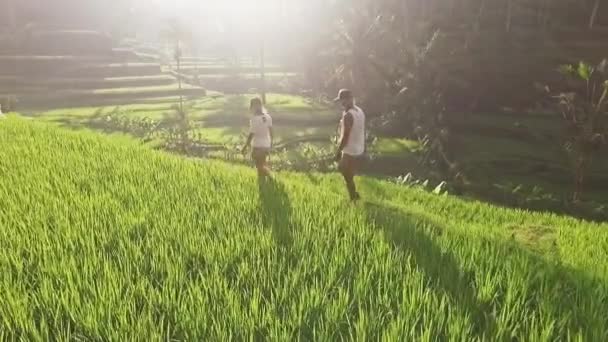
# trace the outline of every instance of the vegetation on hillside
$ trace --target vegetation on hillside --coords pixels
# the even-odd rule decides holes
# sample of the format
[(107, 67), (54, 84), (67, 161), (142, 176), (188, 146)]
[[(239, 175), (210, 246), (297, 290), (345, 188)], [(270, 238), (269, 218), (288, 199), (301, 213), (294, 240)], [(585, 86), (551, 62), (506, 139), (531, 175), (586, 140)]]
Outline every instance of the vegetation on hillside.
[(505, 209), (431, 194), (366, 178), (361, 180), (369, 200), (356, 207), (343, 202), (338, 177), (315, 174), (278, 174), (276, 181), (259, 185), (252, 170), (211, 162), (200, 163), (152, 151), (130, 142), (65, 131), (45, 124), (11, 118), (0, 123), (0, 208), (1, 243), (0, 262), (0, 287), (6, 295), (0, 303), (0, 334), (3, 339), (175, 339), (182, 340), (271, 339), (341, 339), (434, 340), (441, 337), (463, 340), (604, 340), (608, 337), (606, 312), (608, 307), (607, 227), (567, 218)]
[[(605, 167), (588, 163), (592, 156), (588, 152), (581, 153), (581, 144), (569, 144), (572, 148), (555, 152), (553, 146), (563, 146), (570, 138), (561, 134), (564, 125), (551, 124), (551, 133), (540, 135), (544, 128), (528, 127), (522, 131), (522, 123), (540, 119), (560, 121), (561, 115), (544, 91), (544, 84), (551, 84), (553, 89), (573, 89), (556, 71), (563, 63), (595, 65), (605, 58), (606, 45), (605, 30), (597, 27), (597, 19), (606, 17), (606, 9), (596, 3), (563, 1), (549, 3), (542, 1), (514, 1), (500, 2), (481, 0), (465, 1), (457, 4), (453, 1), (431, 1), (359, 0), (355, 1), (336, 1), (321, 19), (324, 23), (308, 53), (306, 75), (316, 81), (314, 90), (320, 93), (331, 93), (346, 85), (360, 95), (361, 104), (374, 118), (372, 125), (376, 134), (418, 139), (427, 155), (422, 160), (438, 172), (441, 178), (463, 186), (478, 182), (472, 174), (491, 173), (494, 180), (502, 175), (503, 169), (468, 163), (470, 140), (478, 142), (505, 136), (511, 141), (512, 156), (516, 154), (517, 144), (521, 141), (528, 143), (531, 150), (544, 150), (556, 155), (560, 164), (569, 164), (572, 159), (574, 167), (552, 168), (552, 175), (568, 175), (571, 193), (565, 207), (575, 207), (582, 201), (591, 201), (582, 191), (584, 175), (589, 175), (595, 185), (603, 182), (596, 176), (604, 173)], [(596, 68), (594, 84), (587, 88), (584, 77), (575, 92), (590, 91), (585, 96), (597, 106), (607, 84), (599, 78), (600, 71)], [(498, 113), (490, 117), (498, 121), (492, 125), (482, 125), (478, 120), (479, 114)], [(588, 113), (597, 112), (599, 122), (606, 116), (606, 107), (601, 105)], [(541, 170), (556, 162), (552, 157), (539, 162)], [(535, 170), (534, 163), (518, 156), (518, 162)], [(603, 124), (599, 124), (589, 136), (604, 134)], [(595, 144), (593, 155), (605, 151), (606, 145)], [(537, 182), (542, 182), (542, 176), (533, 171), (527, 174)], [(497, 124), (500, 116), (510, 121)], [(506, 164), (512, 161), (503, 159), (496, 162)], [(498, 152), (488, 149), (489, 154)]]
[(604, 59), (597, 67), (581, 62), (576, 67), (571, 65), (562, 67), (562, 71), (574, 84), (569, 91), (561, 93), (557, 96), (563, 119), (567, 124), (567, 134), (565, 147), (572, 159), (575, 186), (574, 195), (574, 201), (580, 201), (593, 157), (598, 157), (598, 151), (605, 147), (608, 140), (608, 59)]
[[(607, 176), (608, 106), (608, 6), (599, 0), (446, 0), (216, 1), (84, 0), (45, 5), (39, 0), (7, 0), (0, 7), (0, 300), (0, 340), (317, 340), (608, 341), (608, 227)], [(341, 110), (329, 101), (341, 87), (351, 88), (366, 114), (366, 148), (357, 182), (364, 201), (349, 204), (335, 166), (336, 130)], [(248, 168), (250, 157), (240, 153), (250, 117), (248, 102), (260, 95), (272, 115), (275, 135), (270, 158), (275, 179), (263, 181)]]

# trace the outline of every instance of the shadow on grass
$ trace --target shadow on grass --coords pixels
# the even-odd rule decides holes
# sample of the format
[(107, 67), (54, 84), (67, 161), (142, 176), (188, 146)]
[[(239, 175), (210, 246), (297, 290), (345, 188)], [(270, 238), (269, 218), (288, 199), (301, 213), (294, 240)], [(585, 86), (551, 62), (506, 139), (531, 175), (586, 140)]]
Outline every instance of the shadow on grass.
[(386, 185), (381, 182), (383, 179), (367, 177), (365, 178), (359, 177), (358, 181), (361, 192), (366, 194), (366, 197), (372, 197), (383, 200), (387, 200), (390, 199), (391, 195), (388, 191), (387, 193)]
[(288, 248), (291, 246), (293, 240), (292, 231), (293, 222), (292, 221), (292, 207), (286, 190), (282, 184), (275, 180), (260, 178), (258, 179), (259, 193), (259, 206), (264, 226), (272, 230), (273, 237), (278, 246)]
[(445, 293), (470, 315), (474, 324), (474, 329), (476, 333), (487, 331), (491, 322), (487, 321), (481, 305), (477, 300), (476, 290), (472, 287), (473, 281), (472, 276), (462, 271), (459, 264), (453, 254), (448, 250), (443, 250), (433, 241), (432, 236), (441, 236), (446, 229), (434, 222), (430, 222), (423, 218), (391, 208), (366, 202), (365, 207), (368, 220), (374, 223), (376, 227), (382, 229), (388, 242), (396, 248), (401, 249), (410, 254), (413, 261), (428, 280), (428, 285), (439, 293)]
[[(559, 262), (552, 262), (517, 242), (490, 238), (464, 237), (430, 218), (394, 208), (384, 207), (374, 204), (365, 204), (367, 219), (384, 232), (387, 241), (394, 247), (410, 255), (413, 262), (427, 279), (427, 285), (436, 292), (446, 294), (454, 304), (470, 316), (474, 335), (481, 336), (499, 336), (499, 340), (513, 338), (513, 329), (522, 329), (533, 334), (540, 333), (535, 329), (544, 328), (543, 335), (549, 340), (567, 340), (578, 333), (586, 340), (606, 340), (608, 336), (608, 318), (604, 313), (608, 311), (608, 281), (604, 278), (592, 276), (578, 269), (571, 268)], [(490, 300), (481, 300), (478, 294), (481, 290), (476, 287), (488, 285), (476, 277), (486, 277), (485, 273), (476, 275), (474, 270), (465, 270), (451, 249), (462, 239), (467, 239), (467, 250), (460, 250), (470, 266), (480, 264), (478, 272), (488, 272), (487, 266), (481, 258), (490, 256), (502, 262), (494, 266), (500, 276), (496, 291)], [(455, 239), (452, 247), (442, 248), (436, 243), (442, 239)], [(540, 316), (543, 320), (543, 326), (535, 326)], [(518, 308), (504, 305), (522, 305)]]
[(65, 128), (78, 131), (79, 130), (81, 130), (89, 128), (87, 124), (88, 120), (76, 120), (76, 119), (61, 117), (63, 118), (54, 118), (48, 121), (59, 126)]
[(308, 179), (313, 185), (318, 186), (320, 185), (320, 180), (319, 176), (314, 174), (310, 172), (306, 172), (305, 174)]

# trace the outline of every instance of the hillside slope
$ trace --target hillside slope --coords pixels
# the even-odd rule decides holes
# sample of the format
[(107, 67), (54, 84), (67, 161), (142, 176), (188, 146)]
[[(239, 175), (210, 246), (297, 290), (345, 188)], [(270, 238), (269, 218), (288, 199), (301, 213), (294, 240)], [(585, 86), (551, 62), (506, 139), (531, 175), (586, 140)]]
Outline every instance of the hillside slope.
[(83, 132), (69, 132), (41, 123), (10, 118), (0, 121), (0, 312), (0, 339), (196, 340), (265, 339), (338, 340), (342, 338), (364, 340), (540, 340), (608, 340), (608, 227), (556, 216), (504, 209), (444, 196), (433, 195), (366, 178), (360, 180), (367, 201), (355, 206), (346, 203), (340, 179), (334, 175), (279, 174), (275, 182), (259, 185), (252, 170), (221, 163), (185, 160), (124, 141)]

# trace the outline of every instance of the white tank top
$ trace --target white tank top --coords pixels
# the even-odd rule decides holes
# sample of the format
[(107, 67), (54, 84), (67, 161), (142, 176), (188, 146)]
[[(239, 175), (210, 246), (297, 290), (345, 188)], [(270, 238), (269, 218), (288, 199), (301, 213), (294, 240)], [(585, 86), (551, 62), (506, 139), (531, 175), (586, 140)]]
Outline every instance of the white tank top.
[(344, 132), (344, 118), (348, 112), (351, 114), (353, 118), (353, 126), (350, 134), (349, 139), (343, 151), (345, 153), (352, 156), (358, 156), (362, 155), (365, 151), (365, 115), (363, 111), (359, 107), (355, 106), (355, 107), (347, 112), (344, 112), (341, 122), (341, 136)]
[(266, 114), (262, 115), (257, 115), (250, 119), (250, 131), (253, 135), (252, 147), (256, 148), (271, 148), (271, 144), (270, 129), (272, 126), (272, 119), (270, 115)]

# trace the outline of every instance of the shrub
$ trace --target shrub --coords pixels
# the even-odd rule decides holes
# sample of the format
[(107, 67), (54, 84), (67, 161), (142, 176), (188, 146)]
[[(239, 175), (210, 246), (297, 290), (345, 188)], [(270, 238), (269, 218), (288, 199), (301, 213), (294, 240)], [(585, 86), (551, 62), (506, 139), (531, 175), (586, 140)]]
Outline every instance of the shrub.
[(606, 144), (608, 133), (608, 60), (605, 60), (595, 67), (581, 61), (578, 65), (565, 65), (560, 68), (560, 72), (567, 77), (568, 89), (559, 93), (555, 96), (566, 127), (564, 138), (564, 147), (571, 159), (574, 177), (574, 190), (573, 201), (577, 202), (581, 200), (587, 173), (595, 153)]
[(34, 32), (29, 35), (24, 43), (25, 49), (30, 53), (46, 55), (96, 55), (100, 54), (107, 55), (111, 55), (112, 51), (112, 41), (109, 36), (93, 31), (65, 31), (59, 30), (57, 31), (42, 31)]
[(9, 96), (0, 96), (0, 107), (1, 111), (5, 113), (8, 112), (16, 111), (16, 108), (18, 101), (17, 97), (12, 95), (7, 95)]

